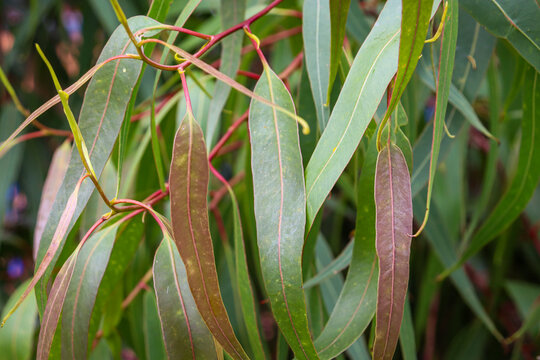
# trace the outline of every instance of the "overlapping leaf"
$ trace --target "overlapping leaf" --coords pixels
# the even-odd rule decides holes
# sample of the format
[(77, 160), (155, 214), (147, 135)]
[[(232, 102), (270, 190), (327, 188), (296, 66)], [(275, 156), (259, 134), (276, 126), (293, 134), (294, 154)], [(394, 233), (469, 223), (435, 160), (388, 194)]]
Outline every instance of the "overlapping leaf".
[(524, 0), (520, 1), (508, 0), (464, 0), (459, 3), (481, 24), (487, 28), (490, 32), (499, 37), (507, 39), (526, 61), (536, 69), (536, 71), (540, 71), (540, 30), (538, 26), (538, 20), (540, 17), (540, 8), (535, 0)]
[(207, 200), (208, 184), (208, 164), (206, 148), (202, 131), (192, 114), (188, 112), (176, 135), (174, 144), (170, 175), (171, 214), (174, 240), (185, 265), (189, 284), (194, 298), (201, 315), (213, 336), (234, 359), (248, 359), (247, 355), (238, 341), (231, 325), (221, 296), (215, 262), (212, 242), (209, 227)]
[(377, 303), (377, 317), (373, 355), (377, 359), (392, 359), (398, 341), (409, 277), (409, 263), (413, 216), (410, 177), (405, 159), (400, 149), (391, 143), (383, 148), (378, 157), (375, 178), (376, 232), (376, 247), (379, 260), (379, 273)]
[(336, 77), (341, 57), (342, 49), (347, 21), (347, 16), (349, 11), (351, 0), (339, 0), (337, 1), (330, 1), (330, 20), (331, 28), (330, 51), (329, 80), (327, 94), (327, 102), (328, 102), (334, 81)]
[(540, 180), (540, 167), (536, 165), (540, 160), (540, 127), (538, 123), (540, 116), (540, 94), (538, 80), (538, 72), (530, 67), (526, 73), (523, 97), (522, 135), (518, 162), (517, 171), (512, 181), (492, 212), (480, 228), (474, 235), (468, 247), (462, 255), (460, 259), (449, 271), (461, 265), (510, 225), (525, 208), (533, 194)]
[[(265, 286), (275, 318), (284, 336), (298, 359), (318, 359), (308, 328), (305, 299), (302, 287), (302, 251), (304, 240), (305, 210), (305, 192), (303, 172), (299, 144), (297, 124), (289, 117), (269, 106), (254, 99), (250, 107), (249, 122), (252, 156), (251, 161), (255, 204), (254, 205), (260, 259)], [(256, 94), (293, 112), (294, 106), (291, 97), (281, 80), (266, 65), (265, 70), (255, 88)]]
[(156, 253), (153, 266), (154, 278), (154, 285), (161, 323), (161, 327), (167, 353), (169, 359), (193, 358), (202, 359), (217, 359), (216, 350), (213, 344), (213, 339), (197, 309), (196, 302), (186, 281), (187, 277), (186, 270), (173, 241), (168, 234), (164, 234), (164, 238)]
[(330, 13), (329, 2), (325, 0), (305, 0), (303, 7), (303, 35), (306, 67), (309, 78), (316, 109), (319, 127), (322, 133), (328, 124), (329, 109), (327, 105), (327, 95), (329, 80), (330, 46)]
[[(123, 60), (107, 64), (98, 71), (88, 86), (79, 118), (79, 127), (85, 140), (89, 146), (89, 154), (95, 174), (99, 177), (114, 146), (133, 88), (140, 74), (141, 63), (133, 60)], [(84, 168), (80, 158), (76, 156), (72, 156), (65, 178), (58, 192), (43, 233), (36, 263), (40, 264), (48, 248), (69, 196), (72, 192), (80, 176), (84, 174)], [(135, 53), (134, 46), (129, 44), (128, 36), (123, 28), (119, 27), (111, 36), (97, 62), (101, 62), (111, 57), (124, 53)], [(73, 219), (67, 229), (69, 231), (87, 203), (93, 191), (94, 185), (87, 181), (81, 188), (78, 204), (73, 214)], [(36, 289), (39, 312), (43, 312), (47, 298), (45, 290), (52, 269), (50, 265)], [(148, 26), (157, 25), (156, 21), (140, 16), (129, 20), (130, 28), (135, 31)], [(51, 260), (51, 265), (55, 264), (60, 251), (58, 251)], [(61, 251), (64, 243), (62, 238), (58, 247)]]
[(375, 247), (375, 206), (373, 194), (375, 172), (377, 157), (376, 141), (374, 137), (370, 142), (360, 177), (357, 184), (357, 198), (359, 206), (357, 211), (355, 237), (351, 263), (345, 283), (338, 300), (322, 333), (316, 340), (315, 344), (319, 352), (321, 358), (330, 359), (338, 355), (350, 346), (360, 336), (371, 321), (375, 312), (376, 301), (377, 265), (377, 259)]
[(325, 199), (349, 161), (353, 154), (375, 112), (380, 101), (397, 68), (397, 63), (399, 40), (399, 28), (401, 9), (400, 0), (390, 0), (386, 4), (371, 32), (364, 42), (357, 54), (329, 120), (328, 129), (322, 135), (306, 168), (307, 223), (310, 228), (316, 215)]

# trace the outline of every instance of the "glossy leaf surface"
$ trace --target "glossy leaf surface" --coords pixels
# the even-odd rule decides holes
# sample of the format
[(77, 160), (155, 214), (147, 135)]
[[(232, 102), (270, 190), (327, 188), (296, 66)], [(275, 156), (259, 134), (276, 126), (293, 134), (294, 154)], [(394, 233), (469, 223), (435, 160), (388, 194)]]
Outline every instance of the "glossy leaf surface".
[[(318, 358), (309, 333), (304, 292), (302, 288), (302, 270), (301, 263), (304, 238), (305, 212), (305, 191), (297, 124), (290, 118), (263, 103), (253, 100), (250, 107), (249, 122), (252, 155), (251, 162), (253, 176), (254, 206), (260, 259), (265, 286), (275, 318), (283, 334), (298, 359), (314, 359)], [(279, 78), (267, 66), (254, 91), (260, 96), (293, 112), (294, 106), (290, 95)]]

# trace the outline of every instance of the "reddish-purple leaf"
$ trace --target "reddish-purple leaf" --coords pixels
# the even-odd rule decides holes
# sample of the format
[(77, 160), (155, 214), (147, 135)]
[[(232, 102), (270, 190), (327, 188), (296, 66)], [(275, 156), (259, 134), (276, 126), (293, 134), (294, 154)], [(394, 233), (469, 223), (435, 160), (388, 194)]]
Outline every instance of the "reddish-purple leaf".
[(28, 295), (43, 275), (57, 252), (58, 248), (66, 233), (76, 208), (78, 195), (82, 181), (79, 181), (69, 198), (66, 205), (49, 246), (32, 280), (18, 301), (5, 317), (2, 323), (6, 321)]
[(376, 318), (376, 330), (373, 354), (373, 359), (392, 359), (398, 341), (408, 283), (410, 249), (413, 217), (410, 178), (409, 171), (404, 157), (401, 151), (397, 146), (392, 144), (384, 147), (378, 156), (375, 179), (376, 227), (376, 248), (379, 259), (379, 273)]
[(232, 327), (221, 296), (215, 262), (212, 240), (210, 236), (207, 203), (207, 196), (209, 171), (206, 148), (202, 131), (190, 112), (189, 113), (182, 122), (175, 138), (171, 166), (170, 177), (171, 213), (174, 240), (177, 246), (186, 268), (188, 281), (194, 298), (202, 317), (215, 338), (234, 359), (249, 359), (235, 335)]
[(57, 193), (61, 185), (68, 166), (71, 153), (70, 141), (65, 141), (55, 152), (52, 159), (45, 182), (43, 186), (40, 204), (37, 216), (36, 225), (34, 233), (33, 252), (34, 262), (36, 259), (42, 234)]

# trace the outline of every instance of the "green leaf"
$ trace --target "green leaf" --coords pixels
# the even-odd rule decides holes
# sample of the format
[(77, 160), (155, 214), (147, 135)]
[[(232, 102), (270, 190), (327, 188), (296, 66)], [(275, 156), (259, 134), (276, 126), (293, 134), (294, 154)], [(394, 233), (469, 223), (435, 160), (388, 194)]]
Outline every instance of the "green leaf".
[(174, 143), (170, 174), (171, 215), (174, 239), (187, 270), (189, 284), (198, 308), (211, 333), (227, 352), (236, 359), (248, 359), (247, 355), (238, 341), (231, 325), (221, 296), (215, 262), (214, 253), (209, 227), (207, 200), (208, 186), (208, 162), (206, 148), (202, 131), (192, 114), (188, 112), (176, 135)]
[(88, 329), (97, 294), (111, 254), (119, 223), (113, 225), (93, 234), (86, 242), (78, 253), (75, 263), (72, 278), (68, 287), (62, 310), (62, 358), (86, 359), (88, 351)]
[(47, 303), (42, 319), (36, 354), (36, 358), (39, 360), (48, 360), (53, 344), (54, 337), (60, 338), (60, 336), (55, 336), (63, 306), (67, 293), (68, 287), (72, 277), (79, 248), (77, 250), (69, 257), (60, 270), (54, 282), (49, 295), (49, 300)]
[[(341, 57), (343, 44), (347, 22), (347, 16), (349, 11), (351, 0), (339, 0), (337, 1), (330, 1), (330, 18), (331, 28), (330, 51), (329, 80), (327, 94), (327, 103), (329, 103), (332, 88), (337, 72)], [(424, 0), (428, 2), (432, 0)]]
[[(133, 89), (138, 79), (141, 67), (141, 62), (132, 60), (121, 60), (103, 66), (95, 75), (88, 86), (78, 123), (84, 138), (90, 146), (89, 153), (93, 167), (98, 179), (114, 146)], [(43, 233), (36, 263), (41, 263), (66, 204), (69, 196), (72, 192), (80, 176), (85, 174), (84, 167), (78, 155), (72, 157), (63, 182), (60, 188)], [(123, 28), (119, 27), (111, 36), (98, 59), (99, 63), (113, 56), (123, 53), (135, 53), (134, 47), (129, 45), (129, 39)], [(73, 219), (66, 230), (70, 230), (86, 205), (94, 189), (94, 184), (87, 182), (81, 186), (78, 203), (73, 215)], [(37, 288), (36, 293), (40, 314), (44, 309), (47, 297), (45, 291), (52, 269), (58, 257), (59, 252), (53, 258)], [(135, 31), (142, 28), (159, 24), (154, 21), (145, 17), (139, 16), (129, 20), (130, 28)], [(62, 249), (65, 240), (61, 237), (58, 249)]]
[(531, 336), (536, 337), (540, 334), (540, 321), (534, 319), (533, 315), (539, 316), (538, 312), (539, 304), (538, 300), (540, 297), (540, 287), (536, 284), (528, 283), (520, 281), (507, 281), (505, 287), (508, 293), (514, 302), (523, 320), (523, 324), (518, 333), (523, 331), (529, 331)]
[(71, 147), (69, 141), (64, 141), (61, 146), (56, 149), (53, 155), (45, 182), (43, 185), (41, 198), (35, 226), (33, 248), (34, 260), (36, 259), (42, 234), (48, 217), (61, 184), (68, 166), (71, 154)]
[(314, 276), (304, 283), (304, 289), (310, 288), (335, 275), (339, 273), (344, 269), (349, 266), (351, 261), (354, 244), (354, 239), (342, 250), (342, 252), (326, 266)]
[[(453, 83), (450, 86), (448, 100), (464, 117), (470, 124), (490, 139), (495, 139), (493, 135), (489, 132), (478, 117), (472, 106), (462, 93), (458, 90)], [(429, 71), (428, 67), (425, 61), (421, 59), (417, 72), (420, 78), (432, 91), (436, 91), (435, 82), (433, 78), (433, 73)]]
[[(212, 148), (216, 137), (219, 131), (220, 119), (223, 110), (232, 88), (223, 82), (217, 82), (209, 108), (205, 134), (208, 152)], [(230, 77), (235, 78), (240, 65), (242, 42), (244, 34), (240, 31), (225, 38), (221, 44), (221, 50), (220, 61), (221, 59), (220, 71)], [(246, 0), (221, 0), (220, 16), (223, 30), (227, 29), (239, 23), (244, 19), (246, 7)]]
[(357, 183), (356, 195), (358, 206), (356, 219), (354, 245), (351, 262), (345, 283), (339, 298), (321, 335), (317, 338), (315, 343), (321, 358), (330, 359), (336, 356), (352, 345), (360, 336), (371, 321), (375, 312), (376, 302), (377, 258), (375, 248), (375, 206), (373, 192), (377, 154), (375, 136), (370, 141), (360, 176)]
[(420, 0), (416, 1), (404, 1), (402, 7), (400, 39), (398, 63), (397, 72), (389, 104), (378, 133), (378, 147), (381, 148), (380, 143), (382, 132), (387, 121), (393, 112), (414, 72), (418, 61), (424, 47), (424, 43), (429, 25), (431, 11), (433, 2), (430, 0)]
[(537, 165), (540, 161), (540, 127), (538, 123), (540, 108), (540, 92), (538, 88), (538, 72), (530, 68), (526, 71), (523, 93), (523, 110), (520, 151), (516, 173), (506, 191), (492, 212), (472, 238), (469, 245), (456, 264), (444, 272), (447, 274), (463, 264), (468, 259), (474, 255), (503, 231), (510, 226), (526, 207), (534, 192), (540, 180), (540, 169)]
[(305, 59), (307, 72), (310, 80), (311, 90), (315, 104), (320, 131), (323, 132), (328, 122), (329, 110), (326, 95), (329, 85), (330, 39), (330, 13), (329, 2), (326, 0), (305, 0), (303, 7), (303, 20), (302, 31), (303, 35)]
[(309, 229), (322, 204), (352, 156), (376, 110), (381, 99), (397, 68), (397, 61), (399, 41), (399, 23), (401, 8), (399, 0), (390, 0), (386, 4), (375, 25), (356, 56), (329, 120), (327, 131), (323, 133), (308, 164), (305, 172), (307, 197), (307, 228)]
[(161, 327), (157, 305), (155, 294), (151, 292), (146, 292), (143, 296), (143, 309), (144, 327), (143, 331), (144, 337), (146, 356), (149, 359), (165, 359), (166, 355), (163, 337), (162, 339)]
[[(453, 82), (457, 88), (470, 102), (474, 99), (483, 79), (495, 46), (495, 39), (490, 35), (472, 18), (466, 13), (462, 12), (459, 16), (459, 30), (458, 43), (456, 47), (456, 60), (453, 75)], [(433, 134), (433, 122), (429, 122), (416, 142), (413, 149), (414, 167), (411, 179), (413, 198), (426, 186), (429, 178), (429, 168), (431, 157), (431, 150)], [(458, 134), (465, 123), (465, 118), (453, 107), (446, 113), (446, 123), (451, 133)], [(453, 143), (452, 139), (443, 136), (440, 149), (441, 158), (445, 156)], [(476, 69), (473, 68), (470, 58), (475, 59)]]
[[(0, 349), (3, 358), (17, 360), (26, 360), (30, 359), (31, 354), (33, 347), (35, 324), (36, 326), (37, 310), (36, 301), (33, 293), (23, 301), (20, 306), (19, 311), (12, 316), (10, 320), (0, 331)], [(27, 286), (29, 281), (20, 284), (4, 306), (3, 316), (6, 316), (5, 312), (13, 306)]]
[(263, 347), (257, 317), (256, 299), (254, 295), (251, 283), (246, 255), (244, 240), (238, 202), (232, 189), (228, 187), (229, 194), (233, 205), (233, 223), (234, 245), (236, 265), (236, 280), (240, 297), (240, 305), (242, 309), (243, 316), (254, 359), (258, 360), (267, 358)]
[(81, 185), (81, 180), (76, 185), (66, 204), (66, 207), (62, 213), (50, 243), (38, 266), (32, 279), (19, 299), (3, 319), (2, 324), (4, 324), (7, 318), (9, 318), (17, 309), (23, 301), (40, 281), (55, 258), (59, 256), (62, 241), (66, 234), (74, 213), (76, 209), (79, 192)]
[(153, 266), (155, 290), (166, 351), (169, 359), (178, 359), (190, 354), (189, 358), (206, 359), (216, 359), (216, 350), (213, 345), (213, 339), (197, 309), (196, 301), (193, 297), (186, 279), (187, 278), (186, 269), (171, 238), (168, 234), (164, 234), (164, 238), (156, 253)]
[[(441, 262), (443, 266), (447, 267), (453, 264), (456, 260), (456, 252), (452, 245), (455, 241), (450, 238), (449, 232), (443, 221), (443, 216), (435, 205), (431, 210), (430, 220), (426, 225), (424, 233), (429, 241), (433, 250)], [(500, 341), (504, 340), (501, 334), (500, 334), (479, 300), (473, 285), (467, 276), (464, 270), (461, 268), (450, 274), (450, 278), (454, 284), (455, 288), (460, 294), (463, 299), (480, 320), (484, 323), (485, 327)], [(415, 197), (413, 203), (416, 221), (425, 203), (425, 195), (420, 195)]]
[(377, 317), (373, 355), (377, 359), (392, 359), (397, 343), (401, 325), (409, 275), (409, 262), (413, 215), (411, 193), (410, 177), (406, 162), (402, 152), (397, 146), (388, 144), (378, 155), (375, 179), (376, 233), (376, 247), (379, 260), (379, 274), (376, 317)]
[[(265, 286), (276, 321), (287, 341), (298, 359), (318, 359), (308, 328), (305, 299), (302, 284), (302, 251), (304, 240), (305, 210), (305, 191), (297, 125), (292, 119), (269, 106), (254, 99), (250, 104), (249, 123), (252, 155), (251, 162), (255, 204), (254, 204), (260, 260)], [(255, 87), (255, 93), (294, 113), (294, 104), (285, 86), (274, 72), (266, 66), (265, 71)]]
[(481, 24), (494, 35), (508, 40), (524, 59), (538, 71), (540, 71), (540, 29), (538, 26), (538, 20), (540, 17), (540, 8), (535, 0), (524, 0), (520, 1), (508, 0), (464, 0), (459, 3), (467, 11)]
[(448, 100), (452, 78), (457, 41), (458, 29), (458, 10), (459, 6), (457, 0), (449, 0), (446, 5), (447, 9), (447, 20), (442, 26), (440, 53), (438, 58), (439, 60), (436, 83), (436, 95), (435, 112), (433, 122), (433, 131), (427, 197), (425, 216), (418, 232), (422, 231), (428, 219), (432, 193), (433, 186), (441, 144)]

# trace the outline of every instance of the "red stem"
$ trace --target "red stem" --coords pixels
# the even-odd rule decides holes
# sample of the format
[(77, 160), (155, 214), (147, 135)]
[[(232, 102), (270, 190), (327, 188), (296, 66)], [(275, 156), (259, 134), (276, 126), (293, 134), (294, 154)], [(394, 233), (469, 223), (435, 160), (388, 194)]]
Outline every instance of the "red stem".
[(235, 131), (243, 122), (247, 121), (249, 114), (249, 110), (248, 110), (238, 119), (230, 126), (226, 132), (220, 139), (213, 149), (211, 151), (208, 157), (209, 161), (210, 161), (215, 157), (218, 152), (223, 146), (230, 138)]

